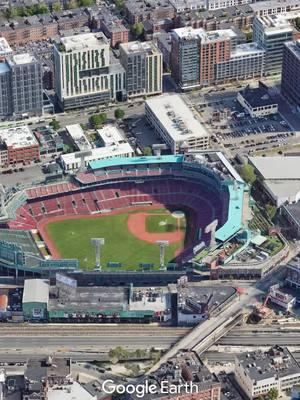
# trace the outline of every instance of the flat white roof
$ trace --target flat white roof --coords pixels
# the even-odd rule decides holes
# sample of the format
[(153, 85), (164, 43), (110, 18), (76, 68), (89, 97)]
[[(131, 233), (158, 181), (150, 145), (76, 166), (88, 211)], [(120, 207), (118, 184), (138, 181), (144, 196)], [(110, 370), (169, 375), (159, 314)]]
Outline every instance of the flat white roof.
[(32, 55), (28, 53), (22, 53), (24, 54), (20, 54), (14, 55), (12, 57), (12, 61), (17, 65), (23, 64), (27, 64), (31, 63), (36, 62), (36, 58)]
[(94, 396), (87, 391), (81, 384), (75, 381), (72, 384), (68, 385), (63, 385), (65, 386), (59, 385), (49, 386), (48, 390), (47, 391), (47, 399), (50, 400), (92, 400), (96, 399), (96, 396)]
[(99, 136), (102, 140), (104, 144), (104, 146), (108, 146), (119, 143), (124, 142), (124, 138), (120, 130), (115, 126), (110, 124), (111, 125), (106, 125), (101, 128), (97, 130), (97, 132)]
[[(112, 157), (124, 156), (128, 154), (133, 154), (134, 152), (131, 146), (127, 143), (121, 143), (121, 144), (104, 147), (96, 148), (91, 150), (91, 155), (85, 157), (85, 161), (87, 162), (104, 159)], [(80, 163), (80, 159), (76, 158), (77, 152), (61, 155), (61, 159), (65, 165), (70, 165)]]
[(91, 47), (101, 47), (105, 45), (109, 46), (109, 42), (105, 35), (101, 32), (96, 32), (98, 33), (85, 33), (77, 35), (72, 36), (62, 37), (60, 39), (61, 45), (62, 43), (65, 47), (66, 52), (67, 51), (71, 51), (82, 50)]
[(8, 147), (12, 146), (14, 148), (18, 148), (27, 147), (35, 145), (38, 145), (38, 142), (34, 135), (26, 124), (22, 126), (0, 130), (0, 140), (2, 140)]
[(262, 54), (266, 52), (264, 50), (259, 48), (256, 43), (245, 43), (243, 44), (237, 45), (235, 49), (233, 50), (231, 54), (231, 58), (245, 56), (249, 55)]
[(181, 142), (196, 137), (207, 137), (208, 133), (205, 128), (189, 108), (180, 95), (176, 94), (169, 95), (163, 95), (147, 100), (145, 104), (151, 109), (152, 113), (156, 115), (157, 118), (174, 141), (175, 142)]
[(286, 156), (288, 157), (280, 156), (275, 156), (273, 157), (249, 157), (250, 162), (254, 165), (254, 167), (258, 170), (265, 180), (293, 180), (300, 179), (300, 156)]
[(232, 38), (237, 36), (235, 32), (231, 29), (221, 29), (213, 31), (207, 31), (202, 28), (197, 28), (195, 29), (191, 27), (181, 27), (183, 28), (178, 28), (173, 30), (172, 32), (180, 38), (183, 39), (190, 39), (199, 37), (202, 41), (206, 42), (215, 41), (221, 39), (228, 38)]
[(133, 41), (135, 42), (129, 42), (120, 44), (120, 48), (121, 46), (126, 52), (127, 53), (132, 53), (144, 51), (150, 54), (155, 54), (160, 52), (160, 51), (157, 47), (154, 42), (150, 41), (143, 42), (137, 41)]
[(36, 302), (44, 303), (48, 304), (49, 298), (49, 285), (45, 280), (41, 279), (27, 279), (24, 283), (23, 299), (23, 303)]
[(12, 53), (12, 50), (6, 39), (4, 37), (0, 37), (0, 55), (6, 55)]
[(68, 133), (72, 138), (74, 142), (80, 151), (88, 150), (92, 149), (92, 147), (85, 134), (83, 130), (79, 124), (74, 124), (72, 125), (68, 125), (67, 124), (66, 129)]

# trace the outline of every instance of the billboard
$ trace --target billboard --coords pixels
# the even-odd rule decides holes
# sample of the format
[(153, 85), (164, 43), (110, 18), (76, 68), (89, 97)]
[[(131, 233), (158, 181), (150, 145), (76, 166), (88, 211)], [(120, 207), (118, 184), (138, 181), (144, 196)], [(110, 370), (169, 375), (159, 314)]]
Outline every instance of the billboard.
[(59, 283), (70, 287), (75, 289), (76, 287), (77, 289), (77, 280), (74, 279), (62, 274), (58, 273), (56, 273), (56, 284)]

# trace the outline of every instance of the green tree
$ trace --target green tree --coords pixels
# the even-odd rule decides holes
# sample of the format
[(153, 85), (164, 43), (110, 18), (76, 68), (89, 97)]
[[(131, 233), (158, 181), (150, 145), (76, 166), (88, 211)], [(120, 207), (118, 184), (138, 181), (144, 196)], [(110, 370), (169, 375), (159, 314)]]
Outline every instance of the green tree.
[(115, 3), (117, 9), (119, 10), (123, 9), (124, 5), (124, 0), (114, 0), (114, 4)]
[(18, 9), (14, 7), (9, 7), (9, 8), (5, 10), (4, 14), (7, 19), (13, 18), (18, 16)]
[(79, 0), (79, 5), (82, 7), (89, 7), (93, 5), (94, 4), (94, 0)]
[(143, 155), (146, 156), (152, 156), (152, 151), (151, 147), (147, 146), (145, 147), (144, 147), (143, 151)]
[(36, 5), (36, 10), (35, 14), (48, 14), (50, 12), (48, 6), (45, 4), (41, 3), (41, 4)]
[(256, 181), (256, 177), (253, 166), (249, 164), (244, 164), (239, 170), (239, 172), (241, 176), (245, 181), (251, 185)]
[(139, 22), (134, 24), (131, 26), (131, 32), (138, 38), (139, 38), (143, 35), (144, 31), (144, 27), (142, 23), (143, 22)]
[(107, 117), (106, 113), (99, 113), (101, 114), (96, 114), (92, 116), (91, 115), (90, 121), (94, 128), (99, 128), (102, 124), (106, 122), (107, 118)]
[(268, 392), (267, 398), (270, 400), (274, 400), (278, 399), (279, 394), (277, 389), (273, 388)]
[(123, 119), (125, 115), (125, 113), (123, 109), (117, 108), (114, 113), (115, 118), (118, 119)]
[(277, 207), (271, 204), (267, 204), (266, 206), (266, 210), (268, 215), (271, 220), (273, 219), (275, 215), (277, 210), (276, 208)]
[(52, 121), (48, 124), (56, 131), (60, 129), (60, 122), (58, 120), (54, 119), (52, 119)]
[(54, 4), (53, 2), (52, 9), (52, 10), (56, 12), (60, 12), (62, 10), (61, 3), (59, 2), (55, 2)]

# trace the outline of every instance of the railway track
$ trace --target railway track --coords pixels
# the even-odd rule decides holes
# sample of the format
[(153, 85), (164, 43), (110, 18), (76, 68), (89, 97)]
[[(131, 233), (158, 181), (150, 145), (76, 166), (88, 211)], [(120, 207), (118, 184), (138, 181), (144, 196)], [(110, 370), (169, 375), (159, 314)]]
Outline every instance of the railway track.
[(18, 325), (2, 324), (0, 331), (0, 337), (7, 336), (81, 336), (85, 335), (102, 336), (132, 336), (136, 335), (141, 336), (162, 336), (160, 337), (169, 336), (180, 337), (185, 335), (191, 330), (188, 328), (164, 327), (151, 326), (143, 327), (139, 326), (135, 327), (130, 326), (130, 327), (120, 325), (118, 326), (92, 325), (52, 325)]

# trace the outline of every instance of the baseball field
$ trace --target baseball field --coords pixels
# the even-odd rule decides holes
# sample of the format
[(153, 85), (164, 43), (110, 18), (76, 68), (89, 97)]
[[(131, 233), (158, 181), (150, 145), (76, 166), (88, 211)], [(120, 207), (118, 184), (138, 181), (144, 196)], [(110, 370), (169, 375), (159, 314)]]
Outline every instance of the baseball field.
[(78, 258), (82, 269), (93, 269), (95, 265), (95, 250), (91, 244), (91, 238), (105, 238), (105, 243), (101, 249), (101, 264), (103, 269), (115, 269), (107, 266), (107, 262), (122, 263), (122, 269), (140, 270), (139, 263), (154, 263), (154, 268), (159, 269), (159, 248), (155, 241), (160, 240), (168, 240), (170, 245), (166, 248), (165, 263), (176, 262), (176, 257), (184, 247), (186, 232), (186, 221), (185, 216), (179, 218), (166, 209), (135, 209), (131, 211), (90, 216), (85, 217), (79, 216), (66, 219), (62, 217), (51, 220), (44, 224), (41, 233), (49, 248), (53, 258)]

